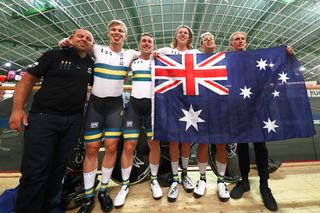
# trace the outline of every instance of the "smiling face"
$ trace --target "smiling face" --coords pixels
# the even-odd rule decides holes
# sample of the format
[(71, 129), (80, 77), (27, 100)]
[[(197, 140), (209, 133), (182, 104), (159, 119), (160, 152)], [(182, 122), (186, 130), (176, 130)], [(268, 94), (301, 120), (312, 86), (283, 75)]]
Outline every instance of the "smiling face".
[(192, 47), (193, 38), (193, 34), (192, 29), (185, 25), (180, 25), (176, 30), (175, 36), (173, 40), (172, 45), (173, 48), (177, 48), (177, 46), (179, 50), (179, 48), (182, 50), (187, 49), (191, 49)]
[(201, 47), (203, 51), (203, 52), (207, 53), (211, 53), (215, 51), (216, 45), (212, 35), (208, 34), (202, 37), (202, 39), (201, 43), (202, 43)]
[(109, 25), (108, 34), (108, 36), (110, 40), (110, 44), (113, 45), (119, 45), (123, 46), (123, 44), (124, 42), (127, 37), (124, 26), (123, 26), (120, 24), (114, 23), (116, 24)]
[(71, 35), (69, 39), (72, 46), (74, 48), (82, 52), (89, 52), (91, 49), (93, 45), (93, 38), (92, 34), (88, 31), (83, 29), (79, 29), (75, 31), (73, 35)]
[(142, 54), (151, 54), (153, 50), (154, 45), (153, 40), (153, 38), (151, 36), (147, 35), (143, 35), (140, 40), (140, 50)]
[(189, 32), (187, 28), (180, 28), (177, 33), (176, 38), (178, 46), (179, 45), (183, 45), (187, 46), (188, 42), (190, 37)]
[(230, 47), (231, 47), (233, 51), (245, 51), (246, 49), (246, 45), (247, 45), (246, 41), (246, 37), (245, 33), (241, 32), (238, 32), (234, 33), (230, 39)]

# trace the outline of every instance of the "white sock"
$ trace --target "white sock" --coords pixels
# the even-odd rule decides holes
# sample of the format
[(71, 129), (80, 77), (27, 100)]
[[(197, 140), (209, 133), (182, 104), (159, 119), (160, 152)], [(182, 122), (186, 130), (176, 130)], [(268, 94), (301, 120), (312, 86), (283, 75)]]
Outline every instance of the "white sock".
[(206, 173), (206, 169), (208, 164), (208, 162), (202, 163), (198, 162), (198, 165), (200, 174), (205, 174)]
[(124, 181), (128, 181), (129, 180), (132, 169), (132, 165), (130, 166), (129, 167), (124, 169), (125, 168), (121, 168), (122, 180)]
[(110, 168), (108, 168), (102, 167), (102, 173), (101, 184), (108, 184), (110, 180), (112, 172), (114, 167)]
[(221, 163), (216, 160), (215, 161), (216, 165), (218, 174), (223, 177), (225, 176), (226, 168), (227, 164)]
[(93, 189), (94, 186), (96, 174), (97, 173), (97, 169), (87, 173), (83, 173), (84, 183), (84, 187), (86, 191), (86, 195), (89, 197), (92, 197), (93, 195), (93, 190), (92, 191), (88, 191), (86, 190)]
[(179, 165), (179, 161), (172, 162), (171, 160), (171, 164), (172, 170), (173, 175), (177, 175), (178, 173)]
[(189, 161), (189, 157), (185, 157), (181, 156), (182, 164), (182, 169), (187, 169), (188, 167)]
[(153, 176), (157, 176), (159, 167), (159, 164), (153, 164), (149, 163), (150, 168), (151, 172), (152, 177)]

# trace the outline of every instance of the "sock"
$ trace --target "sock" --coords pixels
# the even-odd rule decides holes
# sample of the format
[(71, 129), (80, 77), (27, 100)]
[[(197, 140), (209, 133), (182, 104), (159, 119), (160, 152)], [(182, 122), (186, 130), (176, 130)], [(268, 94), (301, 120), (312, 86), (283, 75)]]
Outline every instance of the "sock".
[(102, 174), (101, 183), (100, 190), (98, 191), (102, 192), (107, 190), (108, 184), (111, 177), (112, 172), (113, 170), (113, 166), (112, 168), (108, 168), (102, 167)]
[(156, 180), (157, 179), (157, 175), (159, 167), (159, 164), (153, 164), (149, 163), (150, 168), (151, 172), (151, 180)]
[(219, 161), (215, 160), (216, 165), (218, 174), (223, 177), (224, 177), (226, 170), (226, 168), (227, 164), (221, 163)]
[(188, 175), (187, 174), (187, 169), (189, 161), (189, 157), (185, 157), (181, 156), (182, 164), (182, 176)]
[(181, 157), (182, 163), (182, 169), (183, 169), (187, 170), (189, 162), (189, 157), (182, 157), (184, 156)]
[(127, 185), (128, 187), (129, 183), (129, 180), (132, 168), (132, 166), (129, 166), (129, 167), (125, 169), (123, 168), (121, 168), (122, 180), (122, 185)]
[(83, 173), (84, 183), (85, 193), (85, 197), (88, 198), (93, 197), (94, 195), (94, 187), (95, 179), (97, 171), (97, 169), (87, 173)]
[(200, 180), (202, 180), (206, 181), (206, 170), (208, 162), (202, 163), (198, 162), (198, 164), (200, 175)]
[(173, 175), (173, 181), (175, 182), (179, 182), (178, 170), (179, 166), (179, 162), (177, 161), (173, 162), (171, 162), (172, 171)]
[(178, 173), (177, 174), (173, 174), (173, 182), (179, 182), (179, 178)]
[(179, 164), (179, 162), (177, 161), (175, 162), (171, 162), (172, 172), (174, 174), (178, 174)]

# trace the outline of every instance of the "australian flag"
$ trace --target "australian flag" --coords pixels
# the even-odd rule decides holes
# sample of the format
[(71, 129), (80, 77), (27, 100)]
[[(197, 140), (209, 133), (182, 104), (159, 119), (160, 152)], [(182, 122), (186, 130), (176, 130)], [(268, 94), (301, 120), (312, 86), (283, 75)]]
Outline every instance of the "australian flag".
[(155, 60), (154, 75), (154, 139), (164, 141), (190, 142), (197, 143), (233, 143), (264, 142), (295, 138), (312, 137), (315, 133), (310, 106), (303, 77), (299, 63), (294, 56), (287, 55), (285, 46), (280, 47), (239, 52), (223, 52), (212, 54), (159, 55)]

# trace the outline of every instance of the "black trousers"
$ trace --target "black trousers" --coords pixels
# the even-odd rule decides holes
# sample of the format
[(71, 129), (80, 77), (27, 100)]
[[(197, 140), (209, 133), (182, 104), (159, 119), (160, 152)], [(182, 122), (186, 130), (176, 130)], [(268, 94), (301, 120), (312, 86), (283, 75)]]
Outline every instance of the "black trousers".
[(57, 115), (42, 113), (30, 113), (29, 118), (29, 125), (25, 128), (24, 139), (24, 147), (21, 168), (21, 174), (19, 190), (16, 203), (16, 213), (40, 213), (55, 212), (61, 201), (60, 197), (62, 190), (62, 181), (66, 171), (66, 166), (69, 160), (69, 157), (80, 133), (83, 118), (82, 114), (70, 115)]
[[(268, 170), (268, 151), (265, 143), (253, 143), (255, 153), (256, 163), (258, 169), (258, 173), (260, 178), (260, 186), (268, 186), (269, 173)], [(237, 145), (237, 149), (239, 161), (239, 165), (242, 178), (243, 181), (248, 181), (248, 176), (250, 169), (250, 162), (249, 147), (248, 143), (240, 143), (238, 144)]]

